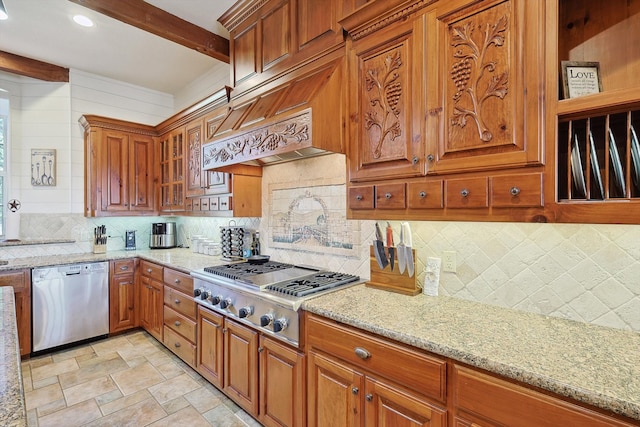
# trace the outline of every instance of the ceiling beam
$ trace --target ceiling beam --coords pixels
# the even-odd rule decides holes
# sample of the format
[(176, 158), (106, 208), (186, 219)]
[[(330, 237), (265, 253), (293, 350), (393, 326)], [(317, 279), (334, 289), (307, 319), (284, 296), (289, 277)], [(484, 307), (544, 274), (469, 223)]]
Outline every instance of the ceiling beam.
[(229, 40), (182, 19), (150, 4), (142, 0), (68, 0), (110, 17), (177, 43), (224, 62), (229, 63)]
[(0, 50), (0, 70), (15, 74), (52, 82), (69, 82), (69, 69), (48, 63), (28, 58)]

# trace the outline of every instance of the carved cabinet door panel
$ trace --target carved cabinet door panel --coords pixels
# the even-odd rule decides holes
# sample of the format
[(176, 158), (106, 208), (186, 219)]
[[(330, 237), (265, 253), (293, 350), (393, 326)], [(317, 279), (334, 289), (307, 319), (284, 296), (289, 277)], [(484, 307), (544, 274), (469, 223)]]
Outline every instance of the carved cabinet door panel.
[(458, 2), (446, 3), (427, 13), (427, 75), (428, 82), (426, 111), (427, 173), (435, 173), (523, 166), (543, 163), (541, 129), (544, 111), (542, 106), (543, 94), (541, 89), (544, 73), (540, 39), (545, 31), (535, 26), (544, 24), (544, 2), (513, 0), (473, 1), (461, 9)]
[(349, 97), (351, 139), (349, 160), (350, 181), (417, 176), (424, 174), (424, 146), (420, 132), (420, 105), (423, 99), (422, 71), (424, 40), (424, 25), (421, 19), (410, 19), (392, 25), (354, 42), (349, 53), (352, 92)]
[(187, 151), (186, 196), (188, 197), (204, 195), (204, 182), (201, 158), (202, 158), (203, 126), (202, 118), (190, 123), (186, 126), (186, 139)]

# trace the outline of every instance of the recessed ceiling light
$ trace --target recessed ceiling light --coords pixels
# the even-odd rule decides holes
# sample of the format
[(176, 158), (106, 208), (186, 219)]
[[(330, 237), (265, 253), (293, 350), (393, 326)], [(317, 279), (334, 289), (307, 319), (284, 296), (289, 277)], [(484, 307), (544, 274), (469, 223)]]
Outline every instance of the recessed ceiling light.
[(73, 16), (74, 23), (75, 22), (80, 25), (86, 27), (91, 27), (94, 25), (93, 21), (89, 18), (83, 15), (77, 15)]

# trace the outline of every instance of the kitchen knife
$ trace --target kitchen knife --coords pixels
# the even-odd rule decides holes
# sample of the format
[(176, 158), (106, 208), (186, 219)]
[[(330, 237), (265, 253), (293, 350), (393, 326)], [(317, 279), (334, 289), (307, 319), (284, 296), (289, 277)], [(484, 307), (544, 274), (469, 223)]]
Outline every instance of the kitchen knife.
[(412, 250), (412, 235), (409, 223), (405, 222), (403, 224), (405, 236), (406, 244), (405, 242), (406, 265), (409, 277), (413, 277), (414, 271), (414, 260)]
[(401, 222), (400, 231), (400, 241), (396, 248), (398, 263), (399, 270), (400, 274), (404, 273), (406, 265), (406, 257), (405, 250), (403, 226)]
[(379, 226), (377, 222), (375, 224), (375, 232), (376, 240), (373, 241), (374, 250), (374, 254), (379, 267), (382, 271), (388, 264), (388, 262), (384, 248), (384, 244), (382, 238), (382, 234)]
[(395, 250), (393, 238), (393, 230), (389, 222), (387, 222), (386, 236), (387, 240), (387, 248), (389, 259), (391, 271), (395, 270), (394, 269), (394, 266)]

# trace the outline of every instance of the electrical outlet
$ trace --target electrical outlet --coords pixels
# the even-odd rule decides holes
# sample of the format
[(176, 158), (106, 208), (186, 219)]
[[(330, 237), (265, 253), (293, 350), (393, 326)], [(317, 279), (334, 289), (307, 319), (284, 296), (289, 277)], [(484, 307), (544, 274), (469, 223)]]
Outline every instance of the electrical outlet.
[(447, 272), (451, 272), (455, 273), (456, 271), (456, 252), (454, 251), (443, 251), (442, 262), (443, 260), (443, 271)]

